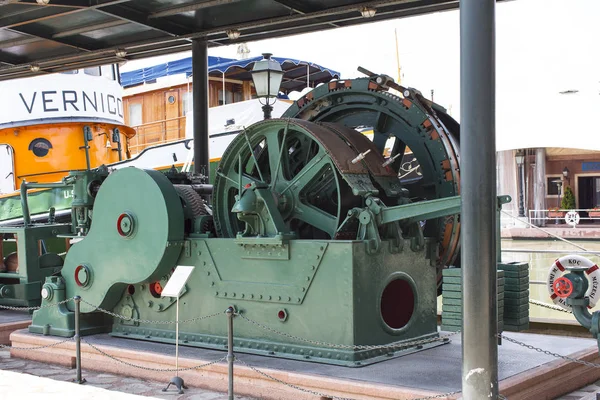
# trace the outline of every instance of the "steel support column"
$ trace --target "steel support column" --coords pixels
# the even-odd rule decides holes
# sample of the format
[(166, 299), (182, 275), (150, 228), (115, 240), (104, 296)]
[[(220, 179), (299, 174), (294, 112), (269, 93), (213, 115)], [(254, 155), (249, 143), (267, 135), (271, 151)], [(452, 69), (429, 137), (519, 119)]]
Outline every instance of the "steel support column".
[(192, 60), (193, 82), (192, 92), (193, 94), (193, 124), (194, 154), (194, 171), (209, 176), (209, 143), (208, 120), (208, 110), (209, 106), (208, 93), (209, 89), (208, 84), (208, 58), (207, 41), (195, 38), (192, 42)]
[(463, 351), (462, 382), (463, 398), (470, 400), (497, 398), (498, 390), (497, 307), (496, 276), (496, 211), (497, 207), (496, 190), (495, 113), (495, 0), (460, 0), (461, 67), (461, 180), (462, 212), (461, 219), (463, 291), (463, 316), (462, 347)]

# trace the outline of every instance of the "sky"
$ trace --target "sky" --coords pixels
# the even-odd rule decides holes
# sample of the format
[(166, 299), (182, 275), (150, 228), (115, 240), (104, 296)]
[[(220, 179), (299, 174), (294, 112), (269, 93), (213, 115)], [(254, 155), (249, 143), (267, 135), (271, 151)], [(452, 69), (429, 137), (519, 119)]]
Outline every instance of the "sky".
[[(506, 126), (501, 129), (512, 131), (545, 113), (560, 111), (558, 92), (568, 90), (579, 90), (578, 94), (568, 100), (589, 103), (586, 96), (591, 96), (593, 102), (600, 101), (600, 20), (600, 0), (515, 0), (496, 4), (496, 86), (497, 116)], [(460, 120), (460, 56), (459, 11), (447, 11), (428, 15), (398, 19), (287, 37), (247, 43), (253, 57), (268, 51), (276, 56), (310, 61), (339, 72), (344, 79), (362, 76), (356, 69), (360, 66), (377, 73), (383, 73), (398, 79), (395, 32), (398, 38), (398, 51), (402, 72), (402, 85), (418, 88), (427, 98), (434, 89), (434, 100), (448, 109), (456, 119)], [(190, 52), (129, 62), (121, 68), (122, 72), (190, 56)], [(209, 55), (236, 58), (237, 45), (209, 48)], [(539, 107), (531, 107), (539, 102)]]

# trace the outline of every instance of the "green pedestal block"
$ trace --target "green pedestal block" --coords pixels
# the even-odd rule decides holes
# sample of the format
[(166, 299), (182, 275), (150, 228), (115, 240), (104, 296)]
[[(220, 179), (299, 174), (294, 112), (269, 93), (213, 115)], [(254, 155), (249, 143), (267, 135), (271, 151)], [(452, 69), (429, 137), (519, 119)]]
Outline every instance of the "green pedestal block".
[(520, 326), (524, 324), (529, 323), (529, 316), (525, 316), (527, 317), (524, 317), (516, 319), (508, 318), (504, 318), (504, 323), (508, 325), (516, 326)]
[(513, 271), (511, 270), (503, 271), (505, 279), (506, 278), (520, 278), (529, 277), (529, 270), (527, 269), (522, 269), (524, 270), (519, 270)]
[(530, 277), (526, 276), (525, 277), (517, 278), (505, 278), (505, 284), (507, 288), (509, 287), (513, 287), (519, 288), (524, 287), (528, 287), (529, 283), (529, 278)]
[(505, 299), (520, 299), (524, 298), (529, 299), (530, 294), (529, 290), (516, 291), (508, 290), (505, 289), (504, 293)]
[(462, 270), (459, 268), (447, 268), (442, 271), (443, 278), (450, 277), (459, 277), (459, 279), (462, 275)]
[(65, 224), (49, 225), (40, 224), (28, 226), (10, 227), (0, 227), (0, 235), (4, 236), (7, 240), (0, 240), (4, 257), (8, 256), (12, 250), (17, 252), (18, 266), (17, 271), (0, 273), (0, 305), (24, 307), (31, 307), (40, 305), (41, 299), (40, 291), (45, 278), (60, 271), (63, 264), (63, 259), (55, 253), (50, 251), (61, 251), (61, 241), (64, 249), (64, 240), (56, 239), (56, 235), (70, 232), (70, 225)]
[[(32, 324), (28, 328), (30, 332), (39, 334), (66, 337), (72, 337), (75, 333), (75, 305), (73, 300), (66, 303), (58, 304), (66, 300), (64, 280), (57, 276), (52, 276), (47, 278), (43, 286), (42, 297), (43, 297), (42, 306), (43, 307), (33, 312)], [(111, 320), (107, 314), (96, 312), (94, 313), (84, 313), (80, 314), (80, 329), (82, 335), (87, 335), (99, 333), (109, 332), (110, 328)]]
[(526, 304), (518, 306), (514, 306), (505, 304), (504, 309), (506, 314), (516, 314), (523, 313), (527, 312), (528, 313), (530, 309), (529, 307), (529, 303)]
[(443, 304), (446, 305), (454, 305), (461, 306), (462, 304), (462, 299), (460, 298), (452, 298), (444, 297), (443, 300)]
[(442, 307), (442, 315), (445, 316), (447, 312), (448, 313), (452, 312), (457, 313), (462, 313), (462, 306), (460, 305), (451, 305), (443, 304)]
[[(175, 265), (192, 265), (196, 267), (180, 300), (180, 321), (221, 312), (232, 306), (246, 317), (270, 329), (264, 329), (239, 317), (234, 318), (234, 340), (236, 351), (350, 366), (361, 366), (418, 350), (414, 347), (402, 348), (401, 342), (437, 337), (436, 292), (436, 272), (422, 252), (413, 252), (408, 241), (401, 253), (391, 253), (389, 243), (385, 242), (379, 254), (369, 255), (363, 242), (324, 241), (300, 240), (281, 245), (257, 246), (232, 239), (193, 239), (186, 244), (191, 251), (182, 255)], [(147, 281), (129, 287), (113, 309), (114, 313), (152, 321), (174, 321), (176, 309), (168, 300), (154, 296)], [(179, 326), (183, 345), (222, 349), (226, 341), (226, 315), (222, 315)], [(130, 323), (115, 319), (110, 335), (173, 343), (175, 326), (156, 323)], [(400, 341), (398, 348), (375, 350), (354, 350), (353, 345), (383, 345)], [(422, 348), (441, 344), (436, 341)]]
[(443, 284), (453, 284), (462, 285), (462, 281), (460, 276), (456, 277), (457, 276), (443, 276)]
[(512, 322), (515, 321), (520, 321), (524, 319), (529, 320), (530, 315), (528, 314), (530, 313), (515, 314), (505, 313), (504, 321), (510, 322), (514, 325), (519, 325)]
[(511, 263), (499, 263), (498, 265), (498, 269), (506, 272), (511, 271), (528, 271), (529, 267), (528, 263), (522, 262), (515, 262)]
[(523, 297), (519, 298), (514, 298), (506, 296), (504, 299), (504, 303), (505, 307), (508, 306), (514, 306), (518, 307), (520, 306), (529, 305), (529, 300), (528, 296)]
[(529, 323), (525, 323), (520, 325), (513, 325), (505, 323), (504, 325), (504, 329), (505, 331), (518, 332), (524, 331), (529, 329)]

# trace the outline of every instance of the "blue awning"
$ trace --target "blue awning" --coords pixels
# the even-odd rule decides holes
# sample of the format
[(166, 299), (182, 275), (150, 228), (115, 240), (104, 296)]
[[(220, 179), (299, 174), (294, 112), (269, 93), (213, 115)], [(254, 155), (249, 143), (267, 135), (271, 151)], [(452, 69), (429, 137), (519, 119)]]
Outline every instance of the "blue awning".
[[(340, 77), (340, 73), (311, 62), (294, 59), (278, 57), (271, 57), (280, 63), (284, 72), (284, 79), (282, 85), (282, 90), (298, 90), (306, 86), (307, 77), (312, 87), (316, 84)], [(172, 75), (185, 74), (187, 78), (192, 75), (192, 58), (183, 59), (132, 71), (121, 74), (121, 84), (125, 87), (151, 82), (159, 78)], [(209, 75), (218, 76), (225, 74), (231, 78), (243, 80), (251, 80), (250, 71), (256, 61), (262, 60), (262, 56), (239, 60), (209, 56), (208, 63)]]
[[(190, 75), (192, 70), (192, 57), (182, 59), (173, 61), (132, 71), (121, 73), (121, 83), (123, 87), (128, 87), (153, 81), (159, 78), (172, 75), (183, 74)], [(209, 71), (214, 66), (227, 62), (236, 61), (233, 59), (218, 57), (208, 56), (208, 61)]]
[[(215, 71), (222, 73), (227, 73), (231, 69), (236, 67), (238, 68), (247, 69), (257, 61), (263, 60), (262, 55), (248, 59), (225, 61), (225, 62), (215, 65), (211, 68), (209, 67), (210, 72)], [(340, 73), (311, 62), (293, 59), (278, 57), (270, 57), (281, 64), (283, 69), (286, 71), (285, 64), (293, 64), (294, 66), (305, 65), (318, 69), (321, 71), (325, 71), (329, 72), (331, 76), (335, 76), (340, 77)], [(191, 70), (188, 75), (191, 75)]]

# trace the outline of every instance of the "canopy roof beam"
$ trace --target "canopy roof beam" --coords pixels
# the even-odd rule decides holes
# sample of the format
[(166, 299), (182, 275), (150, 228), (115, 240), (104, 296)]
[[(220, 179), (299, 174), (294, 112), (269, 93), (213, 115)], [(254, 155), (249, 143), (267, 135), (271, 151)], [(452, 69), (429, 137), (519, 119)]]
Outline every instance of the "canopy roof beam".
[(186, 3), (174, 7), (170, 7), (160, 10), (149, 15), (149, 18), (160, 18), (179, 14), (198, 10), (219, 5), (236, 2), (240, 0), (206, 0), (201, 2)]
[(62, 45), (68, 46), (82, 51), (88, 52), (98, 49), (87, 44), (82, 44), (74, 42), (75, 41), (60, 39), (62, 40), (55, 39), (51, 33), (44, 33), (38, 32), (28, 27), (23, 26), (23, 27), (8, 29), (10, 31), (20, 34), (27, 35), (31, 39), (45, 40), (56, 43)]
[(150, 20), (149, 15), (136, 10), (130, 7), (118, 5), (112, 5), (110, 6), (104, 6), (98, 9), (98, 11), (105, 14), (122, 20), (128, 22), (147, 27), (147, 28), (157, 30), (172, 36), (180, 36), (190, 34), (189, 30), (183, 26), (163, 20)]

